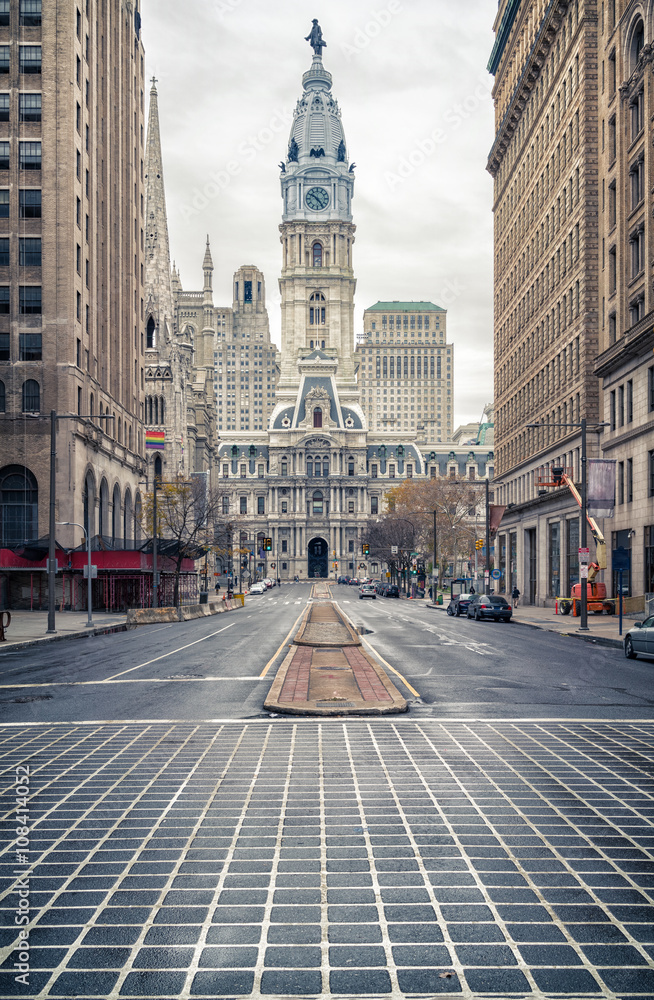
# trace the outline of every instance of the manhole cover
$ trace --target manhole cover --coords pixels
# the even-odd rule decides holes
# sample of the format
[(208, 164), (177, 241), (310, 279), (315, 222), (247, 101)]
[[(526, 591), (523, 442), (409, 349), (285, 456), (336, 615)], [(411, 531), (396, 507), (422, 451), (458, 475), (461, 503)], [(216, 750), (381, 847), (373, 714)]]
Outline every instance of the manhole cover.
[(354, 708), (355, 706), (354, 702), (340, 701), (316, 701), (316, 707), (332, 708)]

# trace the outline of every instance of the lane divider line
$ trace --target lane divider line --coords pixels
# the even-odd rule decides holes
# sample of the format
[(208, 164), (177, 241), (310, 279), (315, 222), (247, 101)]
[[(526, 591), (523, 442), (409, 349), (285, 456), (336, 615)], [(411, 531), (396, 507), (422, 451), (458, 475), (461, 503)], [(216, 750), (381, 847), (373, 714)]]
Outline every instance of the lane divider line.
[(369, 649), (373, 655), (383, 663), (385, 667), (398, 677), (410, 692), (416, 697), (420, 697), (419, 692), (415, 690), (409, 682), (405, 679), (403, 675), (388, 663), (381, 655), (368, 641), (365, 636), (361, 636), (361, 640)]
[(228, 625), (202, 638), (171, 651), (160, 656), (113, 675), (99, 683), (106, 683), (127, 673), (158, 661), (169, 656), (182, 651), (208, 639), (234, 626), (237, 622), (233, 622)]
[(259, 676), (259, 678), (264, 678), (268, 671), (279, 655), (284, 647), (288, 644), (288, 641), (293, 634), (301, 619), (304, 614), (308, 613), (308, 605), (300, 614), (289, 631), (287, 635), (273, 656), (268, 662)]

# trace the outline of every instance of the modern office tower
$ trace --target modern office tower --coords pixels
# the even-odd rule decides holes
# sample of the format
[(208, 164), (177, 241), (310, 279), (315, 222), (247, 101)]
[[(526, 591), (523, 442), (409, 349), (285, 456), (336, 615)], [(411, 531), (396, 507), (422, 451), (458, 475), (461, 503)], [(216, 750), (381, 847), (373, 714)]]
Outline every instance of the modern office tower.
[(359, 338), (356, 354), (359, 365), (359, 383), (361, 390), (361, 403), (370, 431), (394, 431), (418, 437), (419, 441), (429, 444), (446, 442), (451, 438), (453, 415), (453, 346), (446, 342), (446, 311), (430, 302), (390, 302), (379, 302), (364, 311), (364, 335)]
[[(144, 334), (144, 60), (138, 3), (91, 0), (10, 0), (0, 3), (0, 459), (0, 547), (13, 546), (48, 534), (50, 412), (61, 415), (56, 425), (56, 521), (78, 522), (113, 543), (128, 544), (138, 532), (139, 483), (143, 474)], [(57, 538), (64, 546), (81, 543), (81, 528), (57, 527)]]
[[(496, 133), (487, 164), (494, 181), (495, 399), (496, 496), (507, 508), (498, 536), (499, 565), (505, 570), (501, 585), (508, 591), (516, 582), (526, 602), (542, 604), (569, 590), (578, 573), (579, 511), (568, 490), (543, 487), (552, 464), (572, 469), (576, 481), (580, 475), (580, 420), (585, 417), (590, 424), (599, 420), (599, 386), (592, 369), (598, 352), (598, 158), (597, 81), (598, 3), (593, 0), (558, 2), (501, 0), (495, 23), (496, 39), (488, 67), (495, 76), (494, 91)], [(599, 455), (598, 434), (588, 434), (588, 457)]]

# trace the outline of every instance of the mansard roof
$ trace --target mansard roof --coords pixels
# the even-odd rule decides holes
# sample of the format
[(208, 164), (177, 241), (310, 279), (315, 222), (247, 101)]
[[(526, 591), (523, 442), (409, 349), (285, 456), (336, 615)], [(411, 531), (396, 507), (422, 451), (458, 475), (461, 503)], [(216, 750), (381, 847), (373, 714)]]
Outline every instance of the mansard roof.
[(369, 307), (367, 307), (366, 312), (372, 311), (389, 312), (426, 312), (431, 311), (446, 312), (446, 310), (434, 303), (421, 301), (388, 301), (384, 302), (380, 301)]

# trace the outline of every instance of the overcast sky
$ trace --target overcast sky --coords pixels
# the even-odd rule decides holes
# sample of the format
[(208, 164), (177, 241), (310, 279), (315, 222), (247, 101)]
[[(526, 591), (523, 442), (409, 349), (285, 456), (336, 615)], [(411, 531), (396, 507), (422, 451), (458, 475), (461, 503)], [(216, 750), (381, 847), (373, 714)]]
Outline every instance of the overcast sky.
[(448, 340), (455, 345), (455, 425), (480, 418), (484, 404), (492, 399), (492, 181), (484, 166), (493, 140), (492, 79), (485, 70), (493, 42), (492, 23), (497, 10), (497, 0), (313, 0), (311, 4), (295, 0), (141, 0), (147, 75), (157, 77), (171, 251), (186, 290), (201, 289), (205, 234), (210, 235), (214, 267), (214, 302), (231, 306), (231, 275), (242, 264), (254, 264), (264, 271), (272, 337), (280, 344), (279, 275), (281, 262), (279, 162), (285, 158), (293, 109), (302, 92), (301, 77), (311, 64), (312, 52), (306, 40), (313, 16), (319, 19), (327, 45), (322, 60), (333, 77), (333, 93), (340, 105), (350, 160), (357, 162), (353, 210), (357, 231), (353, 262), (357, 279), (355, 330), (361, 331), (363, 309), (379, 300), (430, 300), (448, 309)]

